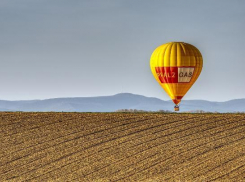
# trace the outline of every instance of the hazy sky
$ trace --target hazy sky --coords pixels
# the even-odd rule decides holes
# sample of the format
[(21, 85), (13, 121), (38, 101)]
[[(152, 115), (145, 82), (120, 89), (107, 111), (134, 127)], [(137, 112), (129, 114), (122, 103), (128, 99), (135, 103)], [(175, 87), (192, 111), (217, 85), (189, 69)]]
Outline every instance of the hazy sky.
[(41, 99), (57, 97), (74, 97), (110, 95), (122, 92), (127, 92), (157, 97), (167, 101), (169, 98), (152, 76), (149, 65), (150, 56), (155, 48), (160, 45), (172, 41), (183, 41), (194, 45), (201, 51), (204, 61), (203, 71), (195, 84), (183, 99), (201, 99), (217, 101), (224, 101), (237, 98), (245, 98), (245, 1), (239, 0), (118, 0), (0, 0), (0, 99), (16, 100), (29, 99)]

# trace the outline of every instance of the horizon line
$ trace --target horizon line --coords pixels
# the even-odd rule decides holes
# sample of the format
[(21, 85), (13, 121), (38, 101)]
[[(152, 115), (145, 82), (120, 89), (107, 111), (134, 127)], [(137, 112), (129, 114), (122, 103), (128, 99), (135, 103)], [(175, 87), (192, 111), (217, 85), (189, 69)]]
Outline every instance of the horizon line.
[[(10, 100), (0, 99), (0, 101), (19, 102), (17, 101), (40, 101), (56, 99), (64, 99), (81, 98), (90, 98), (103, 97), (107, 97), (114, 96), (122, 94), (128, 94), (141, 96), (149, 98), (154, 98), (164, 101), (169, 102), (167, 101), (172, 101), (171, 99), (167, 100), (164, 100), (160, 98), (156, 97), (142, 95), (134, 93), (125, 92), (122, 92), (118, 93), (110, 95), (106, 95), (92, 96), (80, 96), (68, 97), (70, 96), (66, 97), (55, 97), (51, 98), (37, 99), (28, 99), (24, 100), (26, 99), (20, 100)], [(245, 98), (234, 98), (236, 99), (232, 99), (224, 101), (215, 101), (200, 99), (193, 99), (187, 100), (183, 99), (182, 101), (199, 101), (216, 102), (220, 103), (224, 102), (228, 102), (234, 100), (236, 100), (245, 99)]]

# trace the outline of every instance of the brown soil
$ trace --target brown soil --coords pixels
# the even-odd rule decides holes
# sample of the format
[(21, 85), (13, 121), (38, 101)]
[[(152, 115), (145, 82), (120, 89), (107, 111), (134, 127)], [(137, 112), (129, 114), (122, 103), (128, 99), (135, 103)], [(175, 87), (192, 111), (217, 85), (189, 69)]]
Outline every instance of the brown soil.
[(0, 181), (124, 181), (245, 181), (245, 114), (171, 114), (141, 113), (37, 113), (12, 112), (1, 112), (0, 117)]

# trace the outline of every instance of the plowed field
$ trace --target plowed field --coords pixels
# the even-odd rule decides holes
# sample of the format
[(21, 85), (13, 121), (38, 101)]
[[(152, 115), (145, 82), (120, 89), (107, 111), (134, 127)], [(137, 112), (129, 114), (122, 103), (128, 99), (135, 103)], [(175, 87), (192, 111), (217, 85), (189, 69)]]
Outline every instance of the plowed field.
[(141, 113), (44, 113), (1, 112), (0, 117), (0, 181), (97, 181), (241, 181), (245, 180), (245, 114), (171, 114)]

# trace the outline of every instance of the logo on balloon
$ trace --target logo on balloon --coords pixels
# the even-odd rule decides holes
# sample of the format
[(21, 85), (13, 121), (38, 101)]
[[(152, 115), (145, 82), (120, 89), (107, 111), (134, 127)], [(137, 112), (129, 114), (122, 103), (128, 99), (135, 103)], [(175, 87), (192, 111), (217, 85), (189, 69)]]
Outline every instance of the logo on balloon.
[(190, 82), (194, 72), (195, 67), (155, 67), (156, 73), (158, 77), (160, 82), (163, 83), (188, 83)]

